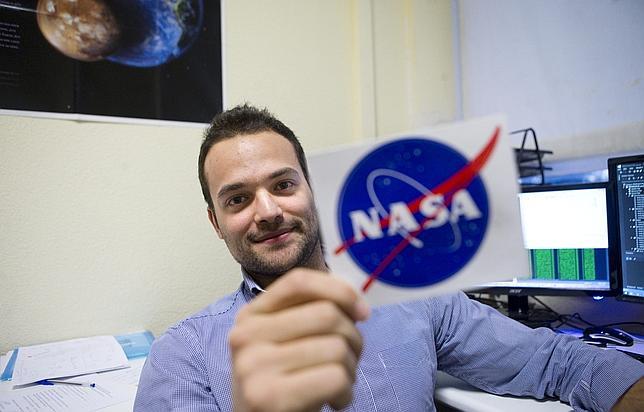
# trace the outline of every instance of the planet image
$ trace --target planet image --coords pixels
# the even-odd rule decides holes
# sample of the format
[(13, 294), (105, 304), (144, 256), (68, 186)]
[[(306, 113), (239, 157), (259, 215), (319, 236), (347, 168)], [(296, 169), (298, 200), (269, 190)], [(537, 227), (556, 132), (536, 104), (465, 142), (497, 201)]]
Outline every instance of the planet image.
[(118, 47), (121, 34), (121, 29), (112, 10), (102, 0), (61, 1), (51, 0), (40, 0), (37, 5), (37, 23), (43, 35), (51, 45), (67, 56), (82, 61), (95, 61), (100, 60), (110, 54)]
[(38, 25), (43, 35), (52, 46), (65, 55), (74, 59), (91, 62), (105, 59), (118, 64), (137, 67), (155, 67), (179, 57), (186, 52), (198, 37), (203, 23), (203, 0), (39, 0), (36, 8)]

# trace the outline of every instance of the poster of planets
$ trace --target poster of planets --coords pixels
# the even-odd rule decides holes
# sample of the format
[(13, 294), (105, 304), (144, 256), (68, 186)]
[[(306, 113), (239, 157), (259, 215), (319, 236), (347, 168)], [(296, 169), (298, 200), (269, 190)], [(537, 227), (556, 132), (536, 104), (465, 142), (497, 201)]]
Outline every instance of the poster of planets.
[(61, 114), (74, 114), (206, 123), (222, 108), (221, 32), (220, 5), (219, 0), (0, 0), (0, 109)]

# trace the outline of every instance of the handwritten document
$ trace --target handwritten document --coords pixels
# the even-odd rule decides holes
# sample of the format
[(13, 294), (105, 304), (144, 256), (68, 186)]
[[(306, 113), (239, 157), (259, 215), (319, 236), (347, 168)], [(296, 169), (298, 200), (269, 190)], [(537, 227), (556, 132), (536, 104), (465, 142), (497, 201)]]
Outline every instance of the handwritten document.
[(36, 382), (40, 380), (74, 376), (128, 367), (128, 361), (121, 346), (113, 336), (95, 336), (97, 337), (84, 338), (31, 346), (20, 347), (13, 374), (12, 383), (17, 386)]

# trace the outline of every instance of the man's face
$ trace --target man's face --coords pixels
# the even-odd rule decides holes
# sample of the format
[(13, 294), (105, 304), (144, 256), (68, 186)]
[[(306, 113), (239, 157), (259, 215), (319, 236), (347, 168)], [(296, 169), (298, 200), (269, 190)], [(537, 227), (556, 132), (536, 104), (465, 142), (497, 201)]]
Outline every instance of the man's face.
[(270, 280), (296, 266), (310, 266), (311, 260), (319, 257), (319, 226), (312, 193), (297, 159), (294, 149), (288, 140), (271, 130), (251, 135), (241, 135), (216, 143), (210, 150), (205, 160), (204, 168), (215, 211), (209, 211), (209, 218), (220, 238), (224, 240), (232, 255), (249, 274)]

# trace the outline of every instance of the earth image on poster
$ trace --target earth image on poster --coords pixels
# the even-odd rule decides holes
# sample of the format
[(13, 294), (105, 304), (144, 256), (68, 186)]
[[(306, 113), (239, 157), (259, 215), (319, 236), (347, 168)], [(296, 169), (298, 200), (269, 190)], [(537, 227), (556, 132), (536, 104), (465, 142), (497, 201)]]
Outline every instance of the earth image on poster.
[(36, 9), (38, 26), (43, 35), (52, 46), (67, 56), (80, 61), (96, 61), (105, 59), (118, 64), (137, 67), (153, 67), (161, 65), (180, 56), (187, 51), (199, 35), (203, 21), (203, 0), (39, 0)]

